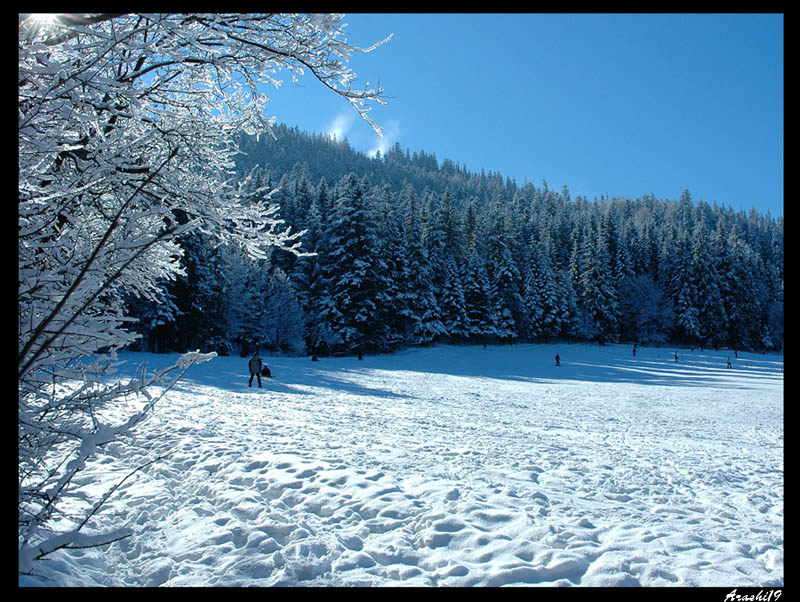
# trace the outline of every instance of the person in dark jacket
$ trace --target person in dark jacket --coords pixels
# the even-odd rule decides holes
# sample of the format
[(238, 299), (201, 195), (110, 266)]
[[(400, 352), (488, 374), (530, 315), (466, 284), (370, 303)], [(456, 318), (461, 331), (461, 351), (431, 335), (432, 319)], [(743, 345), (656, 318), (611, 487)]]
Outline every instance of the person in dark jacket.
[(249, 368), (250, 374), (249, 385), (251, 388), (254, 376), (257, 377), (259, 389), (262, 385), (261, 378), (262, 362), (257, 350), (252, 357), (249, 362)]

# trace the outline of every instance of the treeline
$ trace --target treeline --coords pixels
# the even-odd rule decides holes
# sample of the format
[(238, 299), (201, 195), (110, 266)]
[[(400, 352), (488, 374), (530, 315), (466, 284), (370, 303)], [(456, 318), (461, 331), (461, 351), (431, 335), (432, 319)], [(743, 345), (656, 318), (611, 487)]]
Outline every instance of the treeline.
[(446, 160), (440, 165), (433, 154), (404, 152), (396, 144), (385, 156), (368, 157), (339, 142), (280, 126), (277, 140), (242, 138), (241, 174), (250, 173), (254, 186), (273, 191), (268, 200), (279, 203), (286, 225), (302, 235), (304, 257), (278, 250), (262, 261), (252, 261), (232, 247), (213, 247), (199, 234), (183, 239), (185, 274), (175, 282), (164, 282), (161, 304), (130, 299), (130, 314), (138, 318), (143, 347), (155, 350), (248, 351), (252, 346), (294, 353), (381, 352), (408, 345), (442, 341), (473, 343), (556, 340), (687, 344), (762, 350), (783, 347), (783, 220), (692, 201), (687, 190), (677, 202), (646, 196), (633, 200), (571, 198), (566, 186), (559, 192), (527, 183), (521, 186), (497, 174), (477, 174)]

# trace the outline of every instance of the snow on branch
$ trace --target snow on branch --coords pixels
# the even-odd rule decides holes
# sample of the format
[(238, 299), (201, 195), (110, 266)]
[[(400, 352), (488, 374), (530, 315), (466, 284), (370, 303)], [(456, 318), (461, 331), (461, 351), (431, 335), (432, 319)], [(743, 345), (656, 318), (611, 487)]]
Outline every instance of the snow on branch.
[[(18, 331), (20, 514), (21, 566), (63, 545), (83, 545), (93, 540), (75, 536), (46, 537), (56, 505), (72, 492), (73, 477), (103, 445), (130, 432), (162, 396), (149, 393), (149, 386), (171, 387), (172, 374), (156, 373), (124, 385), (110, 383), (116, 352), (136, 340), (125, 305), (126, 295), (157, 299), (160, 284), (183, 274), (181, 237), (194, 231), (240, 247), (252, 258), (263, 258), (273, 246), (300, 255), (301, 232), (292, 232), (280, 218), (277, 205), (235, 180), (234, 159), (238, 134), (270, 132), (274, 118), (266, 118), (264, 85), (279, 86), (281, 71), (295, 78), (306, 72), (352, 104), (367, 121), (368, 103), (383, 103), (381, 88), (354, 89), (355, 74), (346, 65), (352, 52), (370, 52), (347, 43), (340, 15), (264, 14), (96, 14), (20, 15), (18, 46)], [(130, 395), (143, 395), (146, 407), (119, 425), (104, 424), (101, 409)], [(178, 375), (207, 356), (187, 354), (173, 368)]]

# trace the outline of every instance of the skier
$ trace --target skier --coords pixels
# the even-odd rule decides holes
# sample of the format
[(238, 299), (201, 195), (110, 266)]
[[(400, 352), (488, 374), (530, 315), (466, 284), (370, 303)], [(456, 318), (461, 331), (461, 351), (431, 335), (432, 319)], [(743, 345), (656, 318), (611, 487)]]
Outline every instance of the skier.
[(556, 354), (555, 358), (556, 366), (560, 366), (560, 358), (559, 354)]
[(258, 378), (258, 385), (260, 389), (262, 385), (261, 379), (262, 361), (258, 354), (257, 349), (249, 362), (250, 379), (249, 380), (249, 387), (252, 387), (252, 384), (254, 376)]

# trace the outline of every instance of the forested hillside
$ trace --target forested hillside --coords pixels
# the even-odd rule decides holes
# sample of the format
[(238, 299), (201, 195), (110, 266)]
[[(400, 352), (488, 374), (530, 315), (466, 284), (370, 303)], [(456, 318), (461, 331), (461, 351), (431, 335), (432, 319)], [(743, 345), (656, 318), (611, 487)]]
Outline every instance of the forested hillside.
[(678, 199), (588, 199), (528, 183), (519, 185), (497, 173), (479, 173), (422, 151), (411, 153), (396, 145), (383, 156), (369, 157), (352, 149), (347, 142), (277, 126), (277, 140), (242, 136), (237, 168), (242, 177), (249, 173), (260, 200), (277, 202), (287, 226), (302, 234), (304, 257), (280, 250), (256, 262), (232, 246), (214, 246), (198, 232), (182, 238), (184, 274), (174, 282), (163, 282), (160, 304), (129, 298), (129, 311), (139, 320), (140, 348), (159, 351), (195, 349), (245, 353), (254, 346), (294, 353), (374, 352), (436, 341), (472, 343), (557, 340), (720, 346), (761, 351), (783, 347), (784, 219), (693, 201), (688, 190)]

